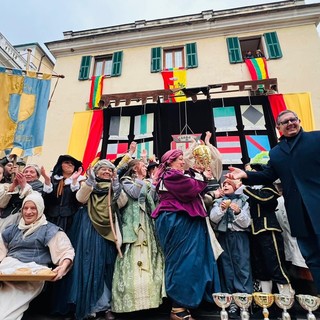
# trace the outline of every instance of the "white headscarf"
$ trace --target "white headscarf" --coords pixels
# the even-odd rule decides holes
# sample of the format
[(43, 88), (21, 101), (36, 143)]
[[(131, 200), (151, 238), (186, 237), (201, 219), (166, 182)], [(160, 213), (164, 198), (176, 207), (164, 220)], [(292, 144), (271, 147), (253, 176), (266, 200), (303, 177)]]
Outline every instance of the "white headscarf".
[(23, 236), (24, 238), (29, 235), (33, 233), (40, 227), (47, 224), (48, 223), (44, 214), (44, 202), (42, 197), (40, 193), (33, 191), (33, 192), (26, 196), (23, 201), (21, 211), (22, 211), (24, 206), (27, 201), (31, 201), (36, 205), (37, 211), (37, 219), (32, 223), (27, 225), (25, 222), (24, 218), (22, 217), (19, 222), (18, 228), (23, 231), (24, 235)]

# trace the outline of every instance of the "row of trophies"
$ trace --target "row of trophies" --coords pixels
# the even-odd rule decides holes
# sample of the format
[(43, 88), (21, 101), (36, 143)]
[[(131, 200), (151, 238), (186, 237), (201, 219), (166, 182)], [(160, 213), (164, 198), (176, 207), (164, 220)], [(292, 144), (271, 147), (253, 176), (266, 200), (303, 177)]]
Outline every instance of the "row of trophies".
[[(275, 302), (277, 306), (283, 310), (282, 315), (282, 320), (292, 320), (288, 311), (293, 305), (294, 301), (294, 295), (277, 294), (273, 294), (260, 292), (254, 292), (253, 294), (239, 293), (230, 294), (226, 293), (214, 293), (213, 298), (216, 304), (221, 308), (220, 316), (221, 320), (228, 320), (228, 314), (226, 310), (230, 305), (233, 300), (241, 311), (240, 310), (241, 320), (248, 320), (250, 317), (248, 310), (253, 300), (254, 300), (256, 304), (262, 308), (262, 313), (264, 317), (264, 320), (269, 320), (269, 313), (268, 308)], [(316, 320), (315, 316), (312, 312), (319, 308), (320, 302), (320, 298), (315, 296), (298, 294), (296, 297), (298, 301), (302, 308), (308, 311), (307, 320)]]

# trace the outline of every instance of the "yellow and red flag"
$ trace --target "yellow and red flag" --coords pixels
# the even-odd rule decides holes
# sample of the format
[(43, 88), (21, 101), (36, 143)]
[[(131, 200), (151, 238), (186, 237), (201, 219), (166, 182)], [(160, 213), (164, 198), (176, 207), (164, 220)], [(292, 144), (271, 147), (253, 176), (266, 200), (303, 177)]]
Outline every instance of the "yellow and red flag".
[(184, 93), (181, 89), (185, 88), (186, 86), (186, 69), (182, 68), (172, 68), (170, 69), (165, 69), (161, 72), (162, 74), (163, 79), (164, 83), (164, 89), (175, 91), (174, 92), (169, 98), (166, 102), (179, 102), (186, 101), (187, 99)]

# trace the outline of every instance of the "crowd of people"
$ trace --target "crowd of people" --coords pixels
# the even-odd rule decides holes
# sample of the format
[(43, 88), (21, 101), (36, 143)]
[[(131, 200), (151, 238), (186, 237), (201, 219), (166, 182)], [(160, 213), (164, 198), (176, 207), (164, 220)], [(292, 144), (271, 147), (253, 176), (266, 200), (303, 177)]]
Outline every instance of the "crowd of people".
[[(206, 131), (204, 141), (193, 143), (187, 151), (169, 150), (158, 161), (154, 158), (148, 160), (144, 153), (141, 159), (134, 158), (136, 143), (132, 142), (127, 154), (113, 162), (105, 159), (96, 159), (84, 173), (82, 163), (69, 155), (60, 155), (50, 175), (45, 169), (34, 164), (28, 164), (21, 168), (9, 156), (0, 160), (0, 276), (26, 267), (35, 275), (39, 269), (49, 268), (55, 273), (50, 281), (0, 282), (0, 311), (4, 320), (21, 319), (33, 299), (45, 296), (49, 313), (77, 319), (93, 319), (101, 316), (108, 320), (113, 320), (120, 314), (157, 308), (165, 301), (171, 305), (170, 320), (194, 320), (193, 311), (204, 301), (214, 304), (212, 294), (217, 292), (250, 294), (257, 290), (270, 293), (277, 291), (290, 296), (300, 290), (294, 283), (290, 266), (294, 265), (310, 275), (311, 285), (307, 293), (320, 294), (320, 223), (316, 208), (319, 198), (319, 179), (309, 173), (319, 169), (319, 132), (303, 132), (297, 115), (289, 109), (278, 115), (277, 127), (283, 134), (278, 145), (272, 149), (265, 160), (258, 162), (252, 161), (243, 170), (233, 167), (222, 177), (222, 158), (218, 150), (210, 143), (211, 133)], [(228, 310), (230, 318), (239, 318), (239, 308), (233, 303)], [(283, 198), (278, 184), (273, 182), (282, 180)], [(10, 308), (6, 308), (5, 299), (11, 299)]]

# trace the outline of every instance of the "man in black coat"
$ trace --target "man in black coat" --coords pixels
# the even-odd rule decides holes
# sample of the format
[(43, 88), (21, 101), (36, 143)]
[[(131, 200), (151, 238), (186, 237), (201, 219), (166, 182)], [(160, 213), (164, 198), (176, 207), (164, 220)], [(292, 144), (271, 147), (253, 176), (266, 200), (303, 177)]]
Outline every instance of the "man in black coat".
[(283, 134), (279, 142), (269, 153), (270, 160), (264, 170), (259, 172), (245, 171), (233, 167), (229, 167), (231, 172), (227, 174), (227, 178), (237, 179), (244, 178), (243, 183), (251, 185), (258, 184), (267, 184), (280, 178), (283, 188), (283, 194), (292, 236), (297, 237), (298, 243), (302, 254), (309, 268), (318, 291), (320, 295), (320, 175), (320, 131), (304, 132), (300, 125), (300, 120), (295, 112), (289, 110), (285, 110), (278, 115), (276, 123), (278, 130)]

